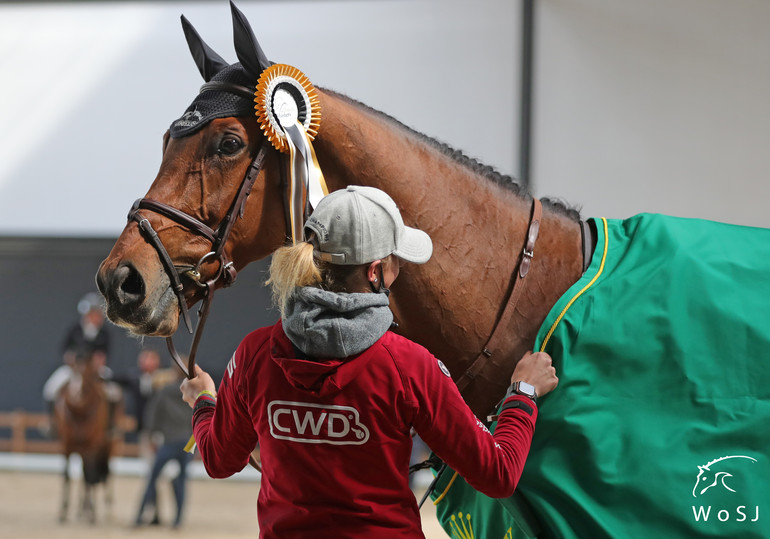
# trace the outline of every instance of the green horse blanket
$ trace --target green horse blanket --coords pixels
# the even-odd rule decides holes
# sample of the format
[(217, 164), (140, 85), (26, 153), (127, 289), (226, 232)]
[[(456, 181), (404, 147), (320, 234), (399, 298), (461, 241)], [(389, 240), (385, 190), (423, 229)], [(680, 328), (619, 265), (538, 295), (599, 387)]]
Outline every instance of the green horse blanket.
[(492, 500), (474, 491), (451, 471), (442, 475), (433, 496), (439, 518), (450, 537), (498, 539), (520, 537), (613, 538), (682, 537), (770, 537), (770, 245), (770, 230), (643, 213), (627, 220), (595, 219), (599, 239), (590, 267), (553, 307), (539, 332), (535, 348), (551, 353), (561, 382), (556, 390), (542, 399), (531, 452), (514, 499)]

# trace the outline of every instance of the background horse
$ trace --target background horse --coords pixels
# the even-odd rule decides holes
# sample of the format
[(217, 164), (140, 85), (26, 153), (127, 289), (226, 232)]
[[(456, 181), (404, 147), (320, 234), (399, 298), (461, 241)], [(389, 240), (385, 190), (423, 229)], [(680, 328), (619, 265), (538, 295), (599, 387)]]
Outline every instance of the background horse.
[(54, 405), (56, 429), (60, 438), (65, 459), (63, 475), (64, 479), (59, 519), (64, 522), (67, 517), (71, 489), (70, 480), (70, 456), (75, 453), (81, 456), (83, 472), (80, 514), (93, 523), (96, 519), (94, 490), (97, 485), (105, 483), (107, 505), (111, 505), (111, 494), (107, 484), (109, 476), (109, 463), (112, 447), (112, 439), (109, 427), (109, 403), (96, 365), (91, 354), (77, 354), (72, 364), (72, 376), (58, 394)]
[[(510, 179), (360, 103), (328, 90), (314, 93), (324, 116), (313, 145), (330, 191), (354, 184), (383, 188), (397, 202), (406, 224), (426, 231), (434, 241), (434, 257), (423, 266), (407, 265), (392, 290), (391, 303), (401, 334), (421, 344), (444, 361), (475, 414), (485, 418), (504, 393), (517, 359), (536, 346), (553, 354), (561, 386), (539, 404), (538, 428), (519, 488), (549, 535), (578, 537), (676, 535), (687, 537), (700, 533), (712, 506), (723, 536), (747, 531), (741, 518), (749, 504), (767, 503), (770, 463), (760, 457), (768, 444), (761, 425), (770, 415), (770, 364), (766, 298), (770, 296), (770, 237), (767, 231), (647, 215), (621, 221), (591, 220), (587, 227), (575, 211), (545, 199), (541, 216), (534, 215), (532, 198)], [(251, 90), (271, 67), (243, 15), (233, 7), (236, 52), (241, 63), (230, 65), (204, 43), (183, 18), (184, 33), (205, 83), (199, 96), (166, 135), (160, 171), (144, 199), (133, 206), (131, 219), (97, 273), (97, 285), (107, 300), (110, 320), (138, 334), (169, 336), (177, 329), (181, 311), (234, 279), (237, 270), (283, 246), (288, 234), (283, 158), (263, 135), (264, 119), (254, 117)], [(754, 483), (735, 499), (727, 489), (715, 498), (692, 501), (690, 470), (725, 455), (751, 456)], [(511, 294), (517, 276), (528, 263), (528, 273), (517, 293)], [(770, 531), (762, 522), (751, 531), (765, 537)], [(456, 515), (470, 526), (468, 509)], [(450, 478), (436, 504), (456, 480)], [(735, 285), (747, 282), (749, 293)]]

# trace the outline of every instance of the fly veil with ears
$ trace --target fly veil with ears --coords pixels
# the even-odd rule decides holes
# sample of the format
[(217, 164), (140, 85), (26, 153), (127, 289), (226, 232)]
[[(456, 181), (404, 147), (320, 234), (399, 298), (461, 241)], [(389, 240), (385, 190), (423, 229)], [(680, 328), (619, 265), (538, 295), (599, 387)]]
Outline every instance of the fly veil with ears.
[[(192, 55), (205, 82), (196, 97), (180, 118), (171, 123), (169, 133), (172, 138), (181, 138), (195, 133), (217, 118), (257, 116), (265, 136), (256, 153), (225, 216), (216, 228), (210, 227), (194, 216), (165, 203), (147, 198), (136, 200), (128, 216), (129, 221), (135, 221), (146, 240), (155, 248), (176, 294), (181, 315), (189, 332), (193, 333), (183, 282), (187, 278), (205, 291), (186, 366), (176, 351), (171, 336), (166, 340), (173, 359), (189, 378), (194, 376), (195, 355), (217, 283), (221, 278), (223, 286), (228, 287), (235, 281), (237, 273), (229, 254), (225, 248), (229, 235), (238, 217), (244, 214), (246, 201), (263, 164), (270, 142), (277, 151), (287, 154), (286, 166), (281, 167), (284, 180), (284, 202), (288, 238), (295, 242), (301, 240), (304, 221), (312, 208), (328, 192), (311, 143), (320, 126), (320, 107), (315, 89), (304, 74), (291, 66), (270, 62), (262, 50), (247, 19), (231, 1), (235, 51), (240, 62), (231, 65), (208, 46), (185, 17), (181, 17), (183, 30)], [(176, 265), (162, 241), (143, 212), (156, 212), (211, 242), (211, 249), (194, 265)], [(204, 263), (218, 262), (218, 269), (212, 274), (204, 277), (201, 270)]]

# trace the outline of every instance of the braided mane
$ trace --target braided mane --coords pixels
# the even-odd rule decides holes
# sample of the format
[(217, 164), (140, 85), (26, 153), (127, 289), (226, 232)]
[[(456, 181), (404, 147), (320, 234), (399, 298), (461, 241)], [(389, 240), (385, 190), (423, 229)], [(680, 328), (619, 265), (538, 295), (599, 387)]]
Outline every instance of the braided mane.
[[(365, 110), (382, 118), (389, 123), (408, 132), (420, 140), (426, 143), (457, 163), (470, 170), (477, 175), (485, 178), (505, 188), (524, 200), (531, 200), (531, 194), (512, 177), (500, 173), (493, 167), (482, 163), (476, 159), (468, 156), (460, 150), (455, 149), (445, 143), (428, 136), (404, 124), (395, 118), (346, 95), (330, 90), (322, 88), (324, 92), (334, 96), (352, 105)], [(544, 206), (559, 214), (576, 221), (581, 219), (580, 210), (557, 199), (545, 197), (540, 199)]]

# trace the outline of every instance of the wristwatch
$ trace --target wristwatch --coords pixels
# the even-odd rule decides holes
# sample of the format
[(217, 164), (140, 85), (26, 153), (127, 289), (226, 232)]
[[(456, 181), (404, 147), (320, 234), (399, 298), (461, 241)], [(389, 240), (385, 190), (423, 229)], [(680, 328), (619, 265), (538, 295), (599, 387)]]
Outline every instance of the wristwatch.
[(515, 381), (509, 388), (506, 397), (516, 394), (522, 395), (527, 397), (531, 399), (532, 401), (537, 402), (537, 396), (536, 391), (534, 386), (526, 382), (522, 381)]

